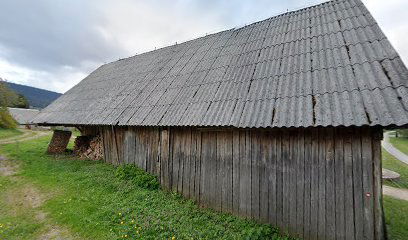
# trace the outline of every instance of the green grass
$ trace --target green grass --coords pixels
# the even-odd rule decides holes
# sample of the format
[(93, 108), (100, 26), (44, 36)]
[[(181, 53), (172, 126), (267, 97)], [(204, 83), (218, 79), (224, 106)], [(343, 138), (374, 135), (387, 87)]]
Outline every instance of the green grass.
[[(36, 186), (49, 195), (48, 199), (41, 208), (48, 213), (48, 217), (54, 222), (68, 228), (72, 233), (78, 233), (83, 239), (121, 239), (126, 237), (141, 239), (194, 239), (288, 239), (277, 236), (277, 230), (267, 225), (257, 223), (207, 209), (203, 209), (196, 206), (193, 201), (183, 199), (180, 195), (159, 190), (151, 190), (135, 183), (130, 179), (118, 176), (117, 171), (113, 166), (98, 162), (79, 160), (68, 156), (56, 157), (49, 156), (44, 154), (50, 136), (35, 140), (23, 142), (18, 145), (11, 144), (2, 146), (0, 153), (7, 155), (11, 159), (16, 160), (20, 168), (19, 177), (25, 181)], [(34, 238), (41, 231), (42, 227), (29, 213), (16, 217), (9, 213), (0, 216), (0, 223), (8, 226), (13, 229), (8, 230), (8, 239), (21, 239), (23, 235), (27, 239)], [(2, 178), (0, 183), (3, 187), (0, 198), (5, 195), (6, 191), (19, 187), (9, 183), (9, 179)], [(0, 211), (5, 214), (7, 206), (0, 204)]]
[(400, 174), (400, 179), (396, 180), (388, 181), (384, 181), (384, 184), (394, 187), (403, 188), (408, 188), (408, 165), (398, 160), (390, 154), (384, 149), (382, 151), (383, 164), (383, 168), (385, 168), (396, 172)]
[(384, 209), (387, 227), (388, 236), (390, 240), (406, 240), (408, 237), (408, 201), (398, 200), (388, 196), (384, 196)]
[(19, 131), (21, 130), (15, 129), (8, 129), (0, 128), (0, 139), (2, 139), (18, 136), (22, 134), (23, 132)]
[(408, 155), (408, 138), (404, 137), (400, 137), (396, 138), (394, 137), (390, 137), (390, 143), (396, 148), (402, 152)]

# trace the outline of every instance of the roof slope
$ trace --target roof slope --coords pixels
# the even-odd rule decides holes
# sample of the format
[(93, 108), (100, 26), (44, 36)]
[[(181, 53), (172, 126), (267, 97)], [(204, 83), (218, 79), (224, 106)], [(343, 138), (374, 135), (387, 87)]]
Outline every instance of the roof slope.
[(16, 108), (8, 108), (9, 111), (12, 116), (18, 123), (18, 124), (23, 125), (30, 124), (34, 117), (38, 115), (40, 111), (36, 109), (32, 109)]
[(228, 30), (194, 40), (149, 52), (101, 66), (42, 112), (34, 121), (45, 124), (80, 124), (158, 126), (224, 126), (247, 127), (299, 127), (322, 126), (403, 125), (408, 124), (408, 70), (369, 12), (360, 0), (334, 0), (316, 6), (284, 14), (237, 29)]

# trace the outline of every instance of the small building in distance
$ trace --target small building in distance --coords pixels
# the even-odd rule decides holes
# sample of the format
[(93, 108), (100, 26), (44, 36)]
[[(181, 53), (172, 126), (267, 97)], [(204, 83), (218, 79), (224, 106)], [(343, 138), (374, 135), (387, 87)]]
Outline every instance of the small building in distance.
[(36, 124), (33, 124), (32, 121), (37, 114), (39, 114), (40, 111), (37, 109), (33, 109), (15, 108), (8, 108), (9, 111), (11, 115), (17, 122), (20, 127), (24, 127), (25, 128), (30, 129), (34, 126), (36, 126)]

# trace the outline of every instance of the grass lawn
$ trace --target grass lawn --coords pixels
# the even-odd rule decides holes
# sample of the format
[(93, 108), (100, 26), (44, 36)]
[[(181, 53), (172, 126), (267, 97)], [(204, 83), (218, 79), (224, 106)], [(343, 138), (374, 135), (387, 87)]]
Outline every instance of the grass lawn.
[(6, 129), (0, 128), (0, 139), (3, 139), (12, 137), (17, 136), (23, 134), (23, 132), (17, 129)]
[[(207, 209), (200, 209), (190, 200), (182, 199), (180, 195), (159, 190), (152, 190), (138, 186), (130, 180), (124, 180), (116, 174), (117, 170), (112, 166), (103, 163), (79, 160), (68, 156), (60, 157), (48, 156), (44, 154), (50, 135), (32, 141), (22, 142), (18, 145), (10, 144), (1, 147), (0, 152), (18, 165), (19, 170), (17, 176), (0, 176), (0, 239), (34, 239), (44, 233), (49, 226), (55, 225), (60, 226), (58, 231), (78, 239), (231, 239), (288, 239), (277, 236), (277, 230), (266, 225), (220, 213)], [(18, 204), (18, 196), (29, 196), (39, 194), (38, 200), (41, 204), (35, 208), (27, 208), (24, 203)], [(46, 220), (39, 221), (42, 215), (46, 215)]]
[(408, 237), (408, 201), (405, 201), (392, 198), (393, 197), (384, 196), (384, 209), (387, 227), (387, 232), (390, 240), (406, 240)]
[(404, 137), (397, 137), (399, 138), (394, 137), (390, 137), (390, 143), (399, 150), (404, 153), (408, 155), (408, 138)]
[(408, 190), (408, 165), (398, 160), (390, 154), (384, 149), (382, 151), (383, 164), (383, 168), (385, 168), (396, 172), (400, 174), (400, 179), (395, 181), (384, 181), (384, 184), (394, 187), (403, 188), (407, 188)]

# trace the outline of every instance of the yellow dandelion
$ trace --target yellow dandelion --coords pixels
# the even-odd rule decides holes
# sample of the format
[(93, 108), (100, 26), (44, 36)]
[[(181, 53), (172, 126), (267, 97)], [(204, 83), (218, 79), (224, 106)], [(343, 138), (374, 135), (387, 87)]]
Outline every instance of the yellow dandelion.
[(123, 220), (122, 222), (121, 220), (120, 224), (124, 224)]
[(172, 238), (172, 240), (175, 240), (176, 239), (174, 235)]
[(126, 238), (129, 236), (125, 235), (123, 236)]

